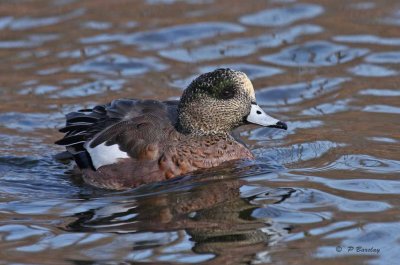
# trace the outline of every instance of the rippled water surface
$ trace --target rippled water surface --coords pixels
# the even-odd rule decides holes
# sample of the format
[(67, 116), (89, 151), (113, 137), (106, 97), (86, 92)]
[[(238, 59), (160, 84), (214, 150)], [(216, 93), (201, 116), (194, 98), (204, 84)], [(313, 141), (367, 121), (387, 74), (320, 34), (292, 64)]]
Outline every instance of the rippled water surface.
[[(214, 0), (184, 0), (90, 1), (56, 0), (51, 1), (7, 0), (0, 4), (0, 264), (119, 264), (123, 262), (233, 264), (364, 264), (397, 265), (400, 259), (400, 78), (400, 2), (396, 0), (375, 1), (283, 0), (258, 1)], [(243, 140), (257, 156), (257, 161), (245, 164), (235, 164), (170, 181), (123, 192), (116, 192), (94, 189), (83, 184), (70, 164), (57, 161), (52, 156), (63, 150), (52, 143), (61, 136), (56, 130), (63, 125), (65, 113), (122, 97), (153, 98), (163, 100), (177, 97), (194, 76), (221, 66), (245, 71), (253, 81), (259, 103), (268, 113), (288, 122), (289, 131), (248, 126), (237, 130)]]

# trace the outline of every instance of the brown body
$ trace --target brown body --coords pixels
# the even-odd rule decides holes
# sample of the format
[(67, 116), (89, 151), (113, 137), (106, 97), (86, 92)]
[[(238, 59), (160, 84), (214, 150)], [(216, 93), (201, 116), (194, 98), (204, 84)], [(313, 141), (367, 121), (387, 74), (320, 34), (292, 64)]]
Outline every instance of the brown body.
[(153, 143), (143, 147), (140, 157), (136, 159), (127, 158), (120, 160), (117, 164), (106, 165), (101, 167), (95, 171), (91, 169), (84, 169), (83, 172), (85, 182), (98, 187), (114, 189), (123, 189), (131, 187), (135, 187), (143, 184), (165, 180), (191, 172), (201, 169), (215, 167), (226, 161), (241, 159), (254, 159), (253, 155), (246, 147), (239, 143), (229, 136), (212, 136), (199, 138), (195, 138), (177, 133), (172, 131), (168, 138), (164, 138), (165, 142)]

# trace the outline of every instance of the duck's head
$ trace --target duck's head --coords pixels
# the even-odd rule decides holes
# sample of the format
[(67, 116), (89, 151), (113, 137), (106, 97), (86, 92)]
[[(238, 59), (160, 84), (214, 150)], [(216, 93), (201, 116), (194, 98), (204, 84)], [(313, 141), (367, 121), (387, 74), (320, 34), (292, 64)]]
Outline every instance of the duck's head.
[(287, 130), (286, 124), (268, 115), (257, 105), (253, 85), (247, 76), (242, 72), (229, 69), (217, 69), (215, 71), (203, 74), (196, 78), (185, 90), (181, 98), (178, 110), (178, 124), (183, 132), (201, 135), (227, 133), (239, 126), (250, 123), (268, 127), (273, 127)]

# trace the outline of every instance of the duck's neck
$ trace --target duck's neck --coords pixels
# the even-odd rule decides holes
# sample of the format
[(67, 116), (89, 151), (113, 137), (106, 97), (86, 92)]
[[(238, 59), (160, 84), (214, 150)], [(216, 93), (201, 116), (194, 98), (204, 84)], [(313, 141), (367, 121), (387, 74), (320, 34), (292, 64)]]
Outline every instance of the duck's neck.
[(175, 126), (178, 132), (182, 133), (180, 134), (188, 135), (201, 137), (208, 136), (219, 136), (229, 138), (233, 137), (229, 134), (231, 133), (227, 131), (213, 130), (198, 128), (194, 126), (183, 126), (183, 124), (178, 120)]
[(178, 118), (175, 126), (178, 131), (183, 134), (187, 134), (199, 136), (214, 135), (230, 135), (231, 127), (230, 129), (227, 123), (216, 123), (211, 119), (205, 120), (207, 119), (200, 119), (194, 115), (186, 113), (186, 112), (178, 110)]

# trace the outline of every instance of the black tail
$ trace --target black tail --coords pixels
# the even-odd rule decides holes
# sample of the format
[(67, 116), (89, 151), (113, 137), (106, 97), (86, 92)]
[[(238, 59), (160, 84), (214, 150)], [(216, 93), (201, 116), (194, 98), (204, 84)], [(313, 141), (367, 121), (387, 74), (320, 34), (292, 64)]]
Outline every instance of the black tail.
[[(93, 163), (89, 154), (83, 145), (92, 138), (96, 133), (96, 125), (103, 119), (106, 114), (105, 106), (97, 106), (92, 109), (86, 109), (75, 112), (68, 113), (66, 116), (66, 126), (60, 129), (59, 131), (65, 133), (63, 138), (55, 142), (55, 144), (66, 146), (67, 152), (56, 155), (55, 158), (61, 157), (61, 160), (67, 160), (64, 158), (74, 159), (80, 169), (94, 169)], [(65, 154), (69, 154), (69, 156)]]

